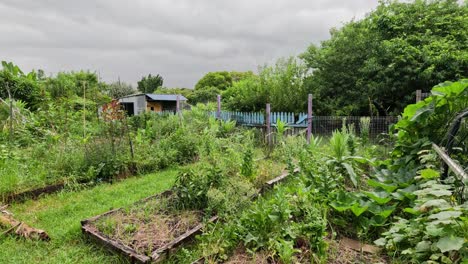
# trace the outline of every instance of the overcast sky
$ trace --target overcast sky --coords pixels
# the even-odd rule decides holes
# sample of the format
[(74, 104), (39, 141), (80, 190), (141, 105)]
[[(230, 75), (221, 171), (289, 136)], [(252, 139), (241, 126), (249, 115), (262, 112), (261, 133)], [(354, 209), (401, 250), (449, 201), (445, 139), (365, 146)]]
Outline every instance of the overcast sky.
[(256, 71), (258, 65), (269, 63), (280, 57), (296, 55), (304, 51), (310, 43), (317, 43), (328, 38), (330, 27), (338, 27), (354, 18), (361, 18), (377, 6), (377, 0), (166, 0), (137, 0), (131, 1), (109, 0), (83, 0), (77, 1), (55, 0), (0, 0), (0, 60), (12, 61), (25, 71), (41, 68), (49, 75), (62, 71), (86, 69), (98, 72), (104, 81), (120, 80), (134, 84), (144, 75), (160, 73), (164, 78), (164, 85), (170, 87), (192, 87), (206, 72), (223, 70)]

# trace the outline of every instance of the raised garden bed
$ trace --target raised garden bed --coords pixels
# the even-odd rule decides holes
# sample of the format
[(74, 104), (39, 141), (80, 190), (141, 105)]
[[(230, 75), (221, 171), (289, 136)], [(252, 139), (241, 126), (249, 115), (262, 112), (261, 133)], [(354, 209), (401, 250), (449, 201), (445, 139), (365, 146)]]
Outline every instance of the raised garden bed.
[(65, 183), (58, 183), (46, 186), (28, 190), (18, 193), (11, 193), (3, 195), (2, 199), (4, 203), (21, 202), (22, 202), (28, 199), (36, 199), (41, 195), (54, 193), (59, 191), (63, 189), (65, 185)]
[[(52, 183), (48, 185), (40, 187), (33, 187), (24, 191), (0, 194), (0, 201), (6, 204), (14, 202), (23, 202), (30, 199), (36, 200), (43, 195), (56, 193), (66, 188), (67, 184), (65, 181), (64, 183), (62, 178), (62, 182)], [(132, 176), (136, 175), (136, 170), (135, 165), (132, 165), (128, 171), (117, 174), (112, 178), (108, 179), (100, 180), (106, 183), (110, 183), (131, 177)], [(76, 183), (84, 186), (98, 179), (80, 179), (76, 181)]]
[[(136, 203), (129, 209), (120, 208), (105, 213), (82, 221), (82, 231), (88, 236), (109, 249), (122, 255), (133, 263), (143, 263), (158, 262), (164, 259), (178, 246), (188, 241), (201, 231), (205, 223), (217, 221), (218, 217), (204, 215), (202, 211), (186, 210), (179, 210), (171, 209), (171, 200), (174, 193), (170, 190), (160, 194), (148, 197)], [(276, 184), (286, 179), (289, 174), (285, 172), (276, 178), (265, 183), (263, 187), (259, 189), (259, 193), (267, 190)]]

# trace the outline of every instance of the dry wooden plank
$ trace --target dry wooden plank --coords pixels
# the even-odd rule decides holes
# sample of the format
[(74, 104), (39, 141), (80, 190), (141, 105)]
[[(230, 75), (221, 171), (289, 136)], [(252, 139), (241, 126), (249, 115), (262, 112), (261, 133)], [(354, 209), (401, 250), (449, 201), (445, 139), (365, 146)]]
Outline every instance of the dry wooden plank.
[(340, 240), (340, 244), (341, 244), (346, 247), (354, 250), (357, 251), (361, 252), (361, 251), (373, 254), (375, 254), (379, 253), (380, 249), (380, 248), (368, 244), (364, 244), (359, 241), (345, 237)]
[(285, 179), (285, 178), (289, 176), (289, 173), (286, 172), (277, 177), (271, 180), (266, 183), (267, 186), (272, 186), (276, 184), (276, 183), (281, 181)]
[[(123, 208), (118, 208), (111, 210), (96, 216), (86, 219), (81, 221), (81, 224), (84, 225), (89, 223), (94, 222), (103, 217), (123, 210)], [(161, 193), (147, 197), (143, 199), (136, 202), (134, 203), (136, 204), (140, 204), (145, 202), (151, 199), (154, 199), (160, 197), (165, 197), (170, 195), (174, 192), (172, 190), (168, 190)]]
[[(134, 249), (108, 237), (100, 232), (92, 223), (96, 221), (101, 218), (115, 213), (123, 210), (123, 208), (117, 208), (101, 214), (81, 221), (82, 229), (83, 233), (84, 233), (93, 239), (107, 248), (111, 250), (128, 258), (132, 262), (145, 263), (149, 263), (151, 259), (148, 256), (137, 253)], [(172, 190), (168, 190), (161, 193), (147, 197), (134, 203), (136, 204), (140, 204), (152, 199), (160, 197), (165, 197), (170, 195), (174, 192)]]
[(434, 149), (438, 154), (440, 157), (448, 166), (457, 176), (458, 177), (464, 181), (468, 180), (468, 176), (465, 172), (462, 167), (453, 160), (437, 145), (433, 143), (432, 145)]
[(94, 222), (102, 217), (115, 213), (115, 212), (123, 210), (123, 208), (118, 208), (111, 210), (104, 213), (98, 215), (81, 221), (81, 224), (82, 226), (92, 222)]
[(201, 258), (200, 258), (192, 262), (191, 264), (201, 264), (205, 263), (205, 258), (203, 257)]
[[(201, 223), (200, 224), (193, 228), (188, 231), (174, 240), (163, 247), (156, 250), (152, 252), (151, 257), (153, 262), (158, 262), (163, 260), (167, 252), (171, 250), (173, 248), (179, 245), (185, 241), (191, 238), (195, 235), (201, 232), (201, 229), (205, 226), (203, 225), (205, 224)], [(219, 216), (213, 216), (207, 221), (209, 222), (213, 222), (217, 220)]]
[(16, 229), (14, 233), (19, 236), (30, 239), (37, 239), (41, 240), (46, 241), (50, 240), (50, 238), (44, 230), (38, 229), (31, 227), (23, 222), (16, 220), (11, 213), (5, 210), (0, 210), (0, 225), (7, 227), (10, 227), (11, 230), (7, 230), (7, 233), (11, 232), (14, 229)]
[(1, 237), (8, 234), (20, 225), (22, 223), (19, 223), (15, 226), (13, 226), (5, 231), (1, 234), (0, 233), (0, 237)]
[[(261, 188), (260, 192), (262, 193), (268, 189), (281, 182), (291, 175), (291, 174), (287, 172), (283, 172), (281, 175), (265, 183), (263, 187)], [(300, 170), (299, 168), (295, 168), (293, 171), (294, 174), (300, 172)], [(255, 195), (254, 197), (256, 197)]]
[(113, 251), (121, 254), (129, 259), (133, 263), (137, 262), (138, 263), (149, 263), (151, 259), (148, 256), (139, 254), (133, 249), (112, 239), (108, 238), (103, 234), (97, 230), (94, 226), (87, 224), (82, 227), (82, 231), (86, 234), (100, 243), (100, 244)]

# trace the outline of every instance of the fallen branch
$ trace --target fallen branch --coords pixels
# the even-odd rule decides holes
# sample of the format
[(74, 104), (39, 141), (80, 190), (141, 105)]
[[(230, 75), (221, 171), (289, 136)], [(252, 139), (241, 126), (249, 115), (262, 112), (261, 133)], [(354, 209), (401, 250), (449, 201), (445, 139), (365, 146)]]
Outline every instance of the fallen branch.
[(20, 225), (21, 225), (21, 223), (17, 223), (19, 224), (8, 229), (0, 235), (0, 237), (4, 236), (10, 233), (12, 230), (16, 228)]
[(0, 225), (7, 227), (11, 227), (5, 232), (1, 235), (6, 235), (16, 228), (14, 233), (19, 236), (30, 239), (37, 239), (45, 241), (51, 240), (47, 233), (43, 230), (33, 228), (24, 223), (14, 219), (11, 213), (5, 210), (0, 210)]

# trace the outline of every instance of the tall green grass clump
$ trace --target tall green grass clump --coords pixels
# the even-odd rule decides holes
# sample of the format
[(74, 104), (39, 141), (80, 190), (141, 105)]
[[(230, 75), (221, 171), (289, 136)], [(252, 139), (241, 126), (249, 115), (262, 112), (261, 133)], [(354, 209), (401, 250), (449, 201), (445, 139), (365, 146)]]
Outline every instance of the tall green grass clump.
[(369, 141), (370, 133), (370, 121), (371, 121), (370, 117), (361, 117), (360, 120), (360, 134), (362, 142), (365, 146)]
[(338, 160), (344, 160), (342, 159), (350, 154), (350, 152), (348, 146), (348, 142), (349, 136), (350, 135), (345, 132), (336, 130), (332, 132), (332, 136), (329, 141), (330, 149), (331, 147), (332, 156)]

